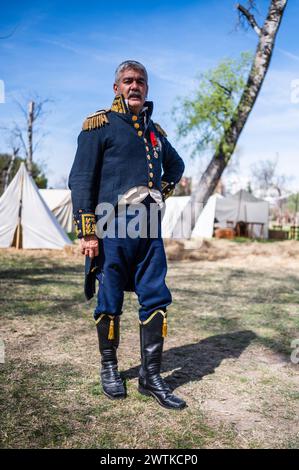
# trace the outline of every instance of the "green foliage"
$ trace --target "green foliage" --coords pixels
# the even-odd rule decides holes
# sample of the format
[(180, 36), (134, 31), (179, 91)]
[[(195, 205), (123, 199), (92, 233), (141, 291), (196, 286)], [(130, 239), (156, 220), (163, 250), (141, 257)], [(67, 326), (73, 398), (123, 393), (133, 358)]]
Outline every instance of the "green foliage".
[[(44, 173), (44, 168), (39, 164), (33, 161), (32, 176), (35, 182), (39, 188), (47, 188), (47, 184), (48, 180)], [(4, 189), (5, 179), (7, 171), (8, 170), (11, 158), (11, 155), (7, 154), (0, 154), (0, 194), (2, 194)], [(9, 182), (13, 179), (19, 168), (21, 163), (25, 160), (19, 157), (16, 157), (13, 166), (10, 177)]]
[(289, 196), (287, 203), (287, 208), (291, 211), (289, 212), (295, 213), (299, 212), (299, 193), (295, 194), (291, 194), (293, 195)]
[(196, 89), (192, 96), (179, 99), (179, 105), (173, 109), (177, 125), (177, 131), (180, 138), (190, 136), (193, 149), (192, 157), (209, 148), (215, 149), (224, 133), (229, 127), (233, 116), (241, 96), (245, 88), (249, 71), (252, 63), (252, 54), (248, 52), (243, 52), (238, 60), (228, 58), (223, 60), (217, 67), (199, 75)]
[(76, 233), (72, 232), (68, 232), (67, 234), (70, 239), (72, 242), (78, 239), (78, 237)]

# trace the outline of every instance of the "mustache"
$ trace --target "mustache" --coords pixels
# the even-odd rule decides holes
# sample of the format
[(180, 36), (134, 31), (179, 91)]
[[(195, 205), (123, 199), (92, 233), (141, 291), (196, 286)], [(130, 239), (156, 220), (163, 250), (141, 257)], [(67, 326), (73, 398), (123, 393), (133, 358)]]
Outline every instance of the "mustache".
[(139, 98), (141, 99), (142, 97), (140, 93), (136, 92), (133, 92), (129, 94), (128, 98), (132, 98), (136, 97), (134, 98)]

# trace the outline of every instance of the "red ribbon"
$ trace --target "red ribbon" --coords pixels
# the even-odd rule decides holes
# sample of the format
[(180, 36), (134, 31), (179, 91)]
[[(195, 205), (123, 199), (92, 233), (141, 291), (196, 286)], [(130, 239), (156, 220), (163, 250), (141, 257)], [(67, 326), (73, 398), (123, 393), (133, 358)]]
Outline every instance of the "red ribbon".
[(153, 147), (157, 147), (158, 145), (157, 139), (155, 133), (151, 131), (150, 134), (150, 139)]

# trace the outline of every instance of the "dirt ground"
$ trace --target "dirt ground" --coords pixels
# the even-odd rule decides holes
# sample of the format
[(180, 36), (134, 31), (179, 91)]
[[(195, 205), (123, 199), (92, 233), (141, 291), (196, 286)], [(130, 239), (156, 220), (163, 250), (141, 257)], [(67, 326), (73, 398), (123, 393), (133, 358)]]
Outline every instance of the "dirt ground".
[(139, 357), (138, 306), (135, 294), (126, 293), (121, 325), (120, 368), (126, 380), (129, 397), (115, 403), (104, 396), (98, 379), (99, 357), (95, 327), (92, 318), (95, 301), (85, 302), (83, 294), (83, 260), (76, 247), (63, 252), (0, 250), (1, 339), (5, 348), (5, 362), (0, 364), (1, 380), (0, 404), (2, 448), (205, 448), (299, 448), (299, 365), (290, 359), (298, 356), (291, 347), (291, 342), (299, 338), (299, 242), (291, 241), (268, 243), (239, 243), (223, 240), (213, 241), (165, 242), (169, 261), (167, 281), (173, 296), (173, 303), (169, 309), (168, 331), (163, 361), (163, 375), (176, 393), (187, 401), (189, 407), (179, 412), (162, 409), (153, 399), (140, 395), (137, 390)]

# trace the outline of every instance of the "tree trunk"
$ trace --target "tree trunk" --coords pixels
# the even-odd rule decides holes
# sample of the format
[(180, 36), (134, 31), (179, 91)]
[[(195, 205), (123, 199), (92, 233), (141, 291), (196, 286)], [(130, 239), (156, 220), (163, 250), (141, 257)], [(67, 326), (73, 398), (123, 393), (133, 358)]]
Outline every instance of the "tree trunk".
[(8, 169), (6, 173), (4, 187), (4, 192), (5, 192), (9, 184), (10, 177), (14, 162), (18, 153), (19, 149), (13, 148), (13, 152), (9, 165)]
[(258, 34), (259, 40), (255, 56), (246, 85), (229, 127), (225, 132), (217, 148), (213, 157), (206, 170), (202, 176), (197, 189), (193, 192), (192, 197), (193, 214), (192, 215), (192, 229), (199, 214), (200, 210), (206, 203), (208, 199), (213, 193), (223, 172), (227, 165), (235, 149), (237, 142), (256, 100), (261, 88), (269, 66), (277, 34), (287, 2), (287, 0), (271, 0), (269, 11), (266, 19), (262, 28), (260, 30), (254, 19), (254, 25), (251, 23), (253, 18), (245, 8), (239, 5), (236, 6), (247, 18), (251, 25)]
[(33, 132), (34, 112), (34, 107), (35, 103), (32, 101), (29, 102), (28, 113), (28, 150), (27, 165), (27, 169), (29, 174), (32, 175), (32, 170), (33, 150)]

